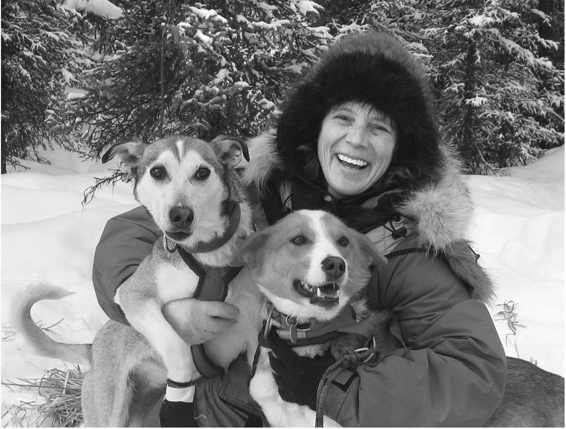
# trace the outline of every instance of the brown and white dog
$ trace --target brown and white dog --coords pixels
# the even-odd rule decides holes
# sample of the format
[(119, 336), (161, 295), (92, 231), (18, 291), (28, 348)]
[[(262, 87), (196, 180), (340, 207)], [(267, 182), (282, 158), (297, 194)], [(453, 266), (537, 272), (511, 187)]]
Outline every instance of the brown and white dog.
[[(371, 242), (362, 234), (346, 226), (334, 216), (322, 211), (300, 210), (287, 216), (274, 225), (254, 234), (246, 243), (242, 252), (246, 266), (259, 289), (276, 310), (295, 319), (296, 323), (305, 325), (312, 322), (331, 321), (349, 305), (356, 315), (356, 319), (365, 324), (371, 332), (379, 332), (385, 319), (381, 313), (370, 313), (366, 306), (365, 289), (376, 272), (385, 263), (385, 259), (377, 253)], [(279, 427), (292, 426), (312, 426), (315, 421), (315, 412), (308, 407), (282, 401), (269, 363), (268, 348), (261, 347), (255, 373), (250, 383), (250, 394), (261, 407), (270, 425)], [(355, 334), (328, 343), (293, 347), (294, 352), (302, 356), (314, 357), (330, 347), (333, 355), (338, 359), (346, 346), (351, 349), (359, 347)], [(339, 426), (336, 422), (324, 415), (323, 426)]]

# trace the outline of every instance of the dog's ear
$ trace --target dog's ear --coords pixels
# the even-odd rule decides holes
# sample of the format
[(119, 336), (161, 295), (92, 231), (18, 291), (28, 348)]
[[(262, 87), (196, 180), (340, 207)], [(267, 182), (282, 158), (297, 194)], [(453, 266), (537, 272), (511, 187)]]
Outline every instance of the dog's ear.
[(142, 156), (147, 145), (138, 141), (128, 141), (130, 142), (120, 143), (113, 145), (103, 154), (101, 159), (102, 163), (106, 163), (118, 155), (121, 159), (121, 163), (128, 167), (132, 167), (138, 164)]
[(242, 157), (243, 157), (247, 163), (250, 160), (248, 148), (244, 140), (236, 137), (224, 135), (219, 135), (212, 140), (211, 144), (220, 162), (228, 168), (236, 170), (243, 168)]
[(376, 249), (376, 247), (366, 235), (359, 232), (355, 230), (350, 228), (350, 232), (355, 236), (356, 241), (360, 248), (362, 255), (367, 258), (367, 263), (381, 266), (387, 263), (387, 259)]
[(122, 164), (128, 169), (128, 173), (132, 175), (141, 159), (147, 145), (138, 141), (129, 141), (131, 142), (119, 143), (112, 146), (102, 155), (101, 159), (102, 163), (105, 163), (117, 156), (120, 158)]
[(267, 229), (259, 232), (254, 233), (244, 242), (240, 251), (240, 257), (249, 268), (252, 269), (256, 268), (262, 264), (262, 259), (264, 247), (269, 237), (269, 233)]
[(352, 233), (355, 235), (363, 259), (363, 263), (368, 265), (371, 275), (371, 276), (366, 288), (367, 303), (368, 309), (375, 310), (378, 306), (378, 297), (380, 285), (379, 282), (379, 273), (387, 263), (387, 259), (380, 253), (366, 235), (352, 229)]

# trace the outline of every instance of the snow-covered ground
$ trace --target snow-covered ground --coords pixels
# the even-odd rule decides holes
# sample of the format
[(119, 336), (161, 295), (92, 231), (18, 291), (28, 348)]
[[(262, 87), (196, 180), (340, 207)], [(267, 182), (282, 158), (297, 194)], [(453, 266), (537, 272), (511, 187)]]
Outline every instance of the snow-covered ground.
[[(83, 191), (94, 183), (93, 176), (103, 177), (106, 168), (97, 163), (82, 163), (72, 154), (56, 151), (45, 154), (52, 162), (50, 166), (27, 163), (32, 170), (10, 173), (1, 177), (2, 254), (1, 259), (2, 345), (2, 381), (39, 377), (46, 369), (72, 367), (64, 362), (34, 356), (10, 327), (10, 307), (13, 296), (31, 282), (47, 282), (64, 287), (77, 293), (56, 302), (45, 301), (36, 305), (32, 314), (44, 326), (55, 325), (49, 330), (54, 337), (71, 342), (89, 342), (106, 318), (96, 302), (91, 281), (91, 273), (94, 250), (105, 223), (110, 217), (135, 206), (130, 185), (121, 184), (98, 191), (93, 201), (85, 207), (81, 206)], [(536, 362), (541, 368), (563, 375), (564, 371), (564, 188), (564, 149), (559, 147), (528, 167), (508, 169), (509, 177), (467, 176), (476, 208), (469, 234), (476, 251), (481, 254), (480, 261), (495, 281), (497, 295), (490, 307), (499, 333), (509, 355)], [(19, 400), (37, 400), (37, 394), (9, 390), (2, 386), (2, 410)], [(3, 426), (11, 422), (3, 417)]]

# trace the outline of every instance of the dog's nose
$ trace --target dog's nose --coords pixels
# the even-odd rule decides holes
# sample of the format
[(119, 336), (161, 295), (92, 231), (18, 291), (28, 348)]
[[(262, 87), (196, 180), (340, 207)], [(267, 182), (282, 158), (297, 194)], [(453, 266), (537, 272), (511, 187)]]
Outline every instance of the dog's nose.
[(322, 261), (321, 266), (322, 264), (322, 269), (326, 275), (329, 281), (338, 280), (344, 274), (345, 270), (345, 262), (342, 258), (333, 256), (328, 256)]
[(194, 214), (192, 209), (186, 206), (177, 206), (172, 208), (169, 212), (169, 218), (173, 225), (178, 228), (186, 228), (193, 222)]

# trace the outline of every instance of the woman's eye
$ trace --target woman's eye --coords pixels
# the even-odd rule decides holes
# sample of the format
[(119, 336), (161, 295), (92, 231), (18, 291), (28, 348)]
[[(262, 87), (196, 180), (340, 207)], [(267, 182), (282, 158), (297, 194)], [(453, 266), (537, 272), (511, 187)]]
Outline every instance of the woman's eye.
[(200, 167), (195, 173), (194, 178), (200, 181), (206, 180), (209, 176), (211, 171), (210, 170), (208, 167)]
[(294, 237), (290, 240), (291, 242), (292, 243), (298, 246), (299, 246), (303, 245), (307, 243), (307, 239), (303, 234), (302, 236), (301, 234)]
[(163, 180), (166, 176), (166, 169), (162, 166), (156, 166), (151, 168), (149, 172), (152, 178), (156, 179), (157, 180)]
[(341, 236), (337, 241), (338, 245), (342, 247), (346, 247), (348, 246), (350, 242), (348, 238), (344, 236)]
[(348, 116), (344, 114), (337, 114), (333, 117), (337, 120), (341, 122), (347, 123), (351, 122), (351, 118)]
[(374, 134), (387, 133), (391, 133), (391, 131), (386, 126), (377, 124), (373, 124), (375, 125), (371, 125), (370, 128), (371, 132), (376, 133)]

